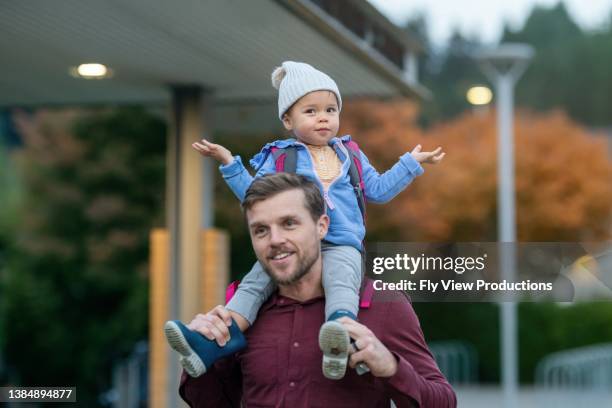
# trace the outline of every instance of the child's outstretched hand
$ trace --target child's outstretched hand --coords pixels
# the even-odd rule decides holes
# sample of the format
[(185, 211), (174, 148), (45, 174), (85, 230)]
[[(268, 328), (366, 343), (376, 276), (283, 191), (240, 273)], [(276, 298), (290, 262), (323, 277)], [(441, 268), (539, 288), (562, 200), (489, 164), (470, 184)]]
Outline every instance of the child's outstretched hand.
[(211, 157), (215, 159), (221, 163), (225, 165), (232, 163), (234, 159), (230, 151), (221, 145), (212, 143), (202, 138), (201, 142), (196, 142), (191, 145), (196, 150), (203, 156), (207, 157)]
[(410, 153), (415, 160), (420, 163), (424, 163), (437, 164), (442, 160), (446, 153), (442, 151), (441, 147), (436, 148), (434, 151), (428, 152), (421, 152), (422, 147), (419, 143)]

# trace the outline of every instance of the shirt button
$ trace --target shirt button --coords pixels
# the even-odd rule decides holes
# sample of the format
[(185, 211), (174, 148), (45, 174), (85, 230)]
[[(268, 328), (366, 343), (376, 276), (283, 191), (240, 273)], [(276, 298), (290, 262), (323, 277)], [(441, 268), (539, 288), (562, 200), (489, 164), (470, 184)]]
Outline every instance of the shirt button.
[(299, 348), (299, 342), (295, 342), (294, 341), (293, 346), (297, 348), (298, 346)]
[(295, 387), (296, 383), (295, 385), (295, 382), (290, 382), (289, 386), (291, 387)]

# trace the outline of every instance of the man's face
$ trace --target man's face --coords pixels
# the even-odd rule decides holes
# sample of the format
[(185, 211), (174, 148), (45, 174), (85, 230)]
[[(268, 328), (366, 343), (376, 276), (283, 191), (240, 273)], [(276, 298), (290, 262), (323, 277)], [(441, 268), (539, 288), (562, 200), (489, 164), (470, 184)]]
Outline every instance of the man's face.
[(337, 135), (339, 127), (339, 112), (337, 99), (334, 93), (326, 90), (311, 92), (299, 99), (291, 108), (283, 118), (283, 123), (286, 129), (292, 131), (298, 140), (311, 145), (317, 145), (322, 146), (328, 144), (329, 140)]
[(303, 190), (296, 189), (283, 192), (265, 200), (256, 203), (246, 213), (249, 230), (254, 250), (258, 259), (271, 278), (279, 285), (289, 285), (296, 282), (302, 277), (307, 274), (315, 263), (320, 257), (320, 241), (326, 235), (329, 219), (325, 214), (315, 223), (305, 205)]

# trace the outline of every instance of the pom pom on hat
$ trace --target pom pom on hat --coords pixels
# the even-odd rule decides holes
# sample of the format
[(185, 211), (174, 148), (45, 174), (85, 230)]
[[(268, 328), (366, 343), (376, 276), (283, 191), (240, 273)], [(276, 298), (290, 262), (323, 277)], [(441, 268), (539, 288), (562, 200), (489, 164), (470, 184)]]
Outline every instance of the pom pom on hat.
[(272, 86), (278, 90), (278, 114), (281, 121), (284, 114), (294, 103), (307, 94), (314, 91), (325, 90), (332, 92), (336, 95), (339, 111), (342, 107), (342, 99), (337, 85), (333, 79), (326, 74), (305, 63), (289, 61), (284, 61), (281, 66), (274, 69), (271, 75)]
[(282, 81), (285, 77), (286, 75), (286, 71), (284, 67), (280, 66), (281, 67), (276, 67), (273, 71), (271, 75), (272, 86), (276, 89), (278, 90)]

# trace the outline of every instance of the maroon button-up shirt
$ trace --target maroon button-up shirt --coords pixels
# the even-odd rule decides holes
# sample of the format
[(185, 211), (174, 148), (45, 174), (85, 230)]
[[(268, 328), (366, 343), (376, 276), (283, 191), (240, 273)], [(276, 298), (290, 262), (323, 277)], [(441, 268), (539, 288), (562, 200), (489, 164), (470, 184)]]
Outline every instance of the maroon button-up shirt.
[(246, 333), (248, 347), (243, 351), (216, 363), (213, 368), (199, 378), (191, 378), (184, 373), (179, 391), (183, 399), (192, 407), (240, 407), (241, 402), (246, 408), (280, 407), (348, 407), (389, 408), (392, 399), (398, 408), (413, 407), (456, 407), (456, 396), (450, 385), (439, 370), (425, 342), (418, 319), (408, 299), (399, 292), (375, 292), (370, 307), (360, 310), (359, 321), (370, 329), (398, 360), (397, 374), (389, 378), (377, 378), (368, 373), (360, 377), (350, 367), (342, 380), (329, 380), (324, 377), (321, 370), (322, 354), (318, 345), (318, 331), (324, 320), (324, 297), (319, 297), (302, 303), (275, 293), (261, 309), (257, 321)]

